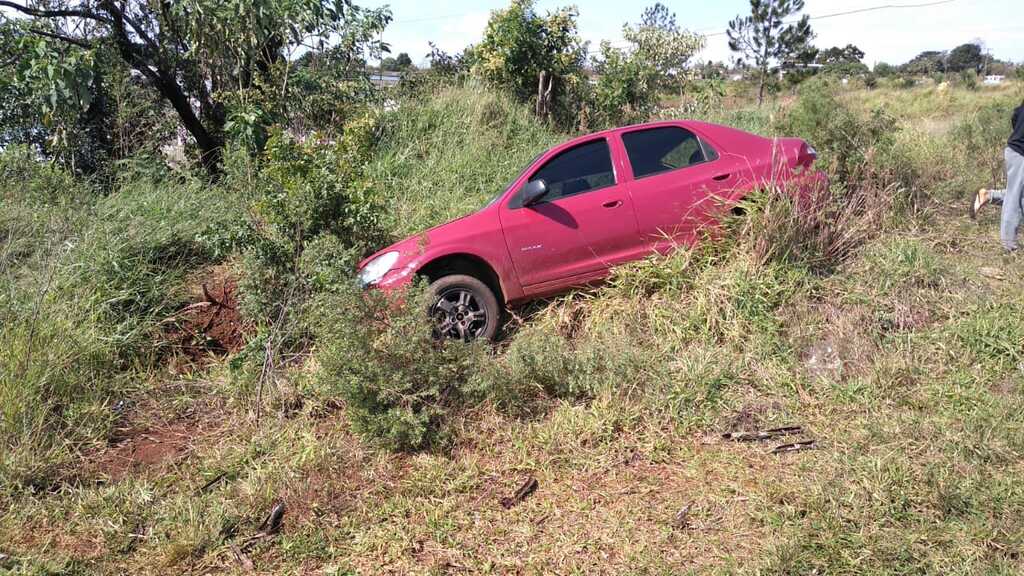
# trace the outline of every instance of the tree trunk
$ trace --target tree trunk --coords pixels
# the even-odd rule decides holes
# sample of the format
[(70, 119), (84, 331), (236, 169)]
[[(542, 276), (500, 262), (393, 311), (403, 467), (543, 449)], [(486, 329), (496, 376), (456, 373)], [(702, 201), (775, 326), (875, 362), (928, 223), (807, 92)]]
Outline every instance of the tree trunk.
[(196, 114), (187, 96), (174, 79), (160, 71), (157, 87), (160, 92), (171, 104), (178, 115), (183, 126), (195, 140), (200, 152), (200, 161), (204, 168), (210, 176), (217, 180), (221, 174), (221, 165), (223, 141), (221, 134), (223, 125), (206, 127)]
[(188, 95), (178, 82), (176, 70), (157, 55), (148, 53), (146, 49), (134, 43), (125, 26), (125, 15), (114, 2), (108, 0), (102, 2), (112, 17), (111, 21), (114, 31), (114, 41), (123, 60), (144, 77), (149, 79), (165, 99), (169, 101), (180, 119), (183, 126), (195, 139), (201, 155), (200, 160), (210, 177), (217, 178), (221, 175), (223, 114), (209, 127), (205, 126), (192, 107), (192, 103)]
[(538, 117), (546, 119), (550, 113), (550, 104), (553, 81), (553, 76), (546, 71), (541, 71), (539, 75), (538, 96), (535, 113)]
[(762, 68), (760, 75), (758, 97), (758, 106), (760, 107), (763, 103), (767, 72), (766, 68)]

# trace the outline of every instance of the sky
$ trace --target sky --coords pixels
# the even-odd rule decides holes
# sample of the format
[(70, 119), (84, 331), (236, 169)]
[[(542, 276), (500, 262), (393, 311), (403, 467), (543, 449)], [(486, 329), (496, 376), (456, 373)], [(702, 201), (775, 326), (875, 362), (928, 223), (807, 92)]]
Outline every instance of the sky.
[[(822, 48), (855, 44), (866, 53), (864, 61), (870, 65), (882, 61), (894, 64), (904, 63), (924, 50), (947, 50), (964, 43), (980, 40), (995, 58), (1024, 63), (1024, 0), (949, 0), (933, 6), (893, 8), (822, 18), (837, 13), (889, 5), (923, 4), (941, 0), (806, 0), (804, 13), (814, 18), (811, 23), (816, 34), (815, 45)], [(508, 0), (412, 0), (356, 1), (363, 6), (389, 5), (395, 18), (382, 38), (391, 45), (393, 54), (407, 51), (417, 65), (423, 63), (431, 41), (447, 52), (455, 53), (480, 40), (491, 10), (507, 6)], [(676, 14), (679, 25), (707, 35), (707, 46), (700, 56), (701, 60), (729, 61), (730, 53), (724, 32), (730, 19), (739, 14), (749, 14), (749, 0), (660, 0)], [(575, 4), (579, 10), (579, 33), (590, 42), (593, 51), (602, 39), (620, 43), (623, 23), (638, 21), (643, 8), (656, 1), (588, 0), (538, 0), (537, 10), (542, 13), (561, 6)]]

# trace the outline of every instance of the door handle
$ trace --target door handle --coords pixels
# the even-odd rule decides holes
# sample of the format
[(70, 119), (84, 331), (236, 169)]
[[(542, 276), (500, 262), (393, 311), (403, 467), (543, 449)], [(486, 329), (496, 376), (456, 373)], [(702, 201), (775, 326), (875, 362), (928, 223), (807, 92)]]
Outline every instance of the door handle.
[(731, 175), (732, 174), (727, 173), (726, 174), (722, 174), (714, 176), (713, 179), (715, 181), (723, 181), (728, 179)]
[(624, 203), (620, 200), (612, 200), (614, 201), (609, 201), (602, 204), (603, 207), (611, 209), (612, 208), (616, 208), (622, 205)]

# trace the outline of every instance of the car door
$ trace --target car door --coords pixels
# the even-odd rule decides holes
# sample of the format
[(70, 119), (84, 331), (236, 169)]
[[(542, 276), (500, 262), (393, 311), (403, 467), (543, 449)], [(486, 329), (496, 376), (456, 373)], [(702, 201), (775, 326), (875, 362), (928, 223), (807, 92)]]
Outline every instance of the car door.
[(639, 231), (645, 243), (651, 248), (663, 253), (680, 244), (691, 244), (700, 237), (702, 230), (715, 218), (722, 203), (721, 199), (728, 196), (736, 181), (736, 175), (728, 160), (723, 160), (709, 143), (690, 130), (678, 125), (664, 125), (623, 132), (621, 137), (629, 162), (632, 180), (629, 186), (634, 202)]
[(523, 183), (543, 179), (548, 187), (548, 194), (538, 202), (524, 207), (518, 192), (501, 208), (500, 216), (507, 247), (520, 283), (529, 291), (529, 287), (575, 280), (600, 272), (611, 266), (636, 257), (645, 250), (638, 232), (632, 200), (625, 186), (618, 180), (608, 140), (602, 136), (572, 146), (551, 156), (527, 177)]

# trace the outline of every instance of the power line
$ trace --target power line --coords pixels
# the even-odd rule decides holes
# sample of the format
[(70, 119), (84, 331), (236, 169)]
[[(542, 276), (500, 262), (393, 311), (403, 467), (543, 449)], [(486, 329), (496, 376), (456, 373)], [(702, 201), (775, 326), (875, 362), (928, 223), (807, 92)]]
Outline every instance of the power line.
[[(958, 0), (937, 0), (937, 1), (909, 4), (887, 4), (809, 17), (810, 20), (819, 20), (877, 11), (895, 9), (908, 9), (928, 7), (949, 4)], [(390, 24), (400, 24), (455, 19), (475, 14), (480, 11), (470, 11), (462, 13), (422, 17), (407, 19), (393, 20)], [(718, 36), (726, 33), (719, 28), (713, 27), (694, 31), (698, 33), (714, 30), (720, 31), (705, 36)]]
[[(809, 20), (820, 20), (886, 10), (901, 9), (913, 9), (930, 7), (949, 4), (959, 0), (937, 0), (928, 2), (905, 4), (886, 4), (808, 17)], [(478, 13), (476, 11), (454, 14), (442, 15), (392, 21), (391, 24), (400, 24), (455, 19)], [(708, 38), (726, 35), (728, 30), (717, 28), (705, 28), (694, 32)], [(614, 46), (622, 46), (629, 43), (622, 40), (609, 43)], [(788, 24), (798, 22), (800, 18), (784, 21)], [(587, 54), (597, 54), (600, 50), (590, 49)], [(714, 32), (706, 33), (713, 30)]]
[[(893, 9), (908, 9), (929, 7), (947, 4), (958, 1), (956, 0), (939, 0), (937, 1), (914, 4), (889, 4), (863, 8), (809, 17), (808, 20), (819, 20), (851, 15), (870, 12)], [(713, 37), (727, 34), (727, 30), (716, 29), (718, 32), (707, 34), (702, 34), (706, 37)], [(797, 22), (801, 19), (792, 19), (784, 23), (792, 23)]]

